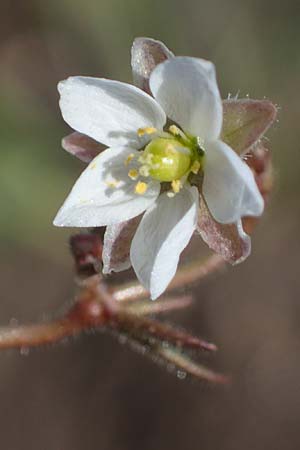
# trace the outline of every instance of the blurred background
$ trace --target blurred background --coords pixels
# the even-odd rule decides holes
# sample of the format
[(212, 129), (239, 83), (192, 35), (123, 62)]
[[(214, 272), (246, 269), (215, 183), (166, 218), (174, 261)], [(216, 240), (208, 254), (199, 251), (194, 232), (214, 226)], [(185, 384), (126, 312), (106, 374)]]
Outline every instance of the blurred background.
[(62, 120), (58, 107), (57, 82), (69, 75), (101, 76), (131, 82), (130, 47), (135, 36), (147, 36), (162, 40), (177, 54), (203, 57), (215, 61), (222, 96), (239, 93), (240, 97), (267, 98), (280, 106), (279, 121), (268, 134), (276, 170), (276, 187), (267, 211), (253, 238), (253, 255), (244, 264), (205, 281), (193, 290), (197, 300), (190, 311), (171, 314), (170, 319), (216, 343), (221, 348), (217, 356), (202, 356), (205, 363), (233, 376), (233, 384), (225, 389), (180, 380), (103, 334), (83, 336), (73, 341), (23, 354), (11, 350), (0, 354), (0, 430), (1, 448), (11, 450), (176, 449), (231, 450), (300, 449), (300, 317), (299, 228), (300, 224), (299, 139), (300, 9), (298, 0), (184, 0), (51, 0), (0, 0), (0, 195), (2, 212), (0, 218), (0, 281), (1, 289), (0, 324), (37, 321), (53, 317), (67, 305), (73, 294), (73, 269), (68, 247), (69, 230), (55, 229), (51, 221), (73, 183), (84, 166), (61, 149), (60, 140), (69, 130)]

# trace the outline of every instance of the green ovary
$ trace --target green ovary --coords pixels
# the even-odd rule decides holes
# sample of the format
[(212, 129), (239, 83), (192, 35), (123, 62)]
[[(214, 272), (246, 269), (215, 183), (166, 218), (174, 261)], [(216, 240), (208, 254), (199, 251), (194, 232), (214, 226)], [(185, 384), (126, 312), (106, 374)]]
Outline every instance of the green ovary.
[(151, 177), (161, 182), (169, 182), (181, 179), (190, 169), (192, 160), (191, 155), (191, 150), (179, 144), (179, 143), (176, 139), (160, 138), (156, 138), (147, 145), (140, 160), (144, 166), (148, 168)]

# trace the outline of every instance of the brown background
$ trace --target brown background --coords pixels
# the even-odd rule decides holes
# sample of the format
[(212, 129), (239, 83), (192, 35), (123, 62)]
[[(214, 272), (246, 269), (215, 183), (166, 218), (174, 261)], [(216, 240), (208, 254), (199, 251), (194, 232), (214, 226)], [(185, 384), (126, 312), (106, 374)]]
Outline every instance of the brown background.
[(72, 264), (67, 245), (69, 230), (54, 229), (51, 224), (52, 218), (82, 166), (60, 149), (60, 138), (69, 131), (58, 114), (56, 82), (70, 74), (95, 75), (130, 81), (129, 50), (134, 36), (146, 35), (163, 40), (175, 53), (206, 57), (215, 62), (223, 98), (239, 91), (241, 97), (270, 98), (281, 107), (280, 121), (269, 134), (276, 168), (276, 189), (266, 214), (253, 239), (253, 255), (244, 264), (206, 281), (194, 289), (197, 300), (190, 311), (172, 314), (171, 319), (217, 343), (220, 348), (218, 356), (203, 356), (204, 363), (233, 375), (233, 386), (223, 389), (180, 380), (103, 334), (90, 335), (59, 345), (21, 355), (13, 350), (0, 354), (0, 429), (1, 449), (16, 450), (170, 449), (241, 450), (297, 450), (300, 446), (300, 355), (299, 192), (299, 72), (300, 66), (299, 1), (206, 1), (100, 0), (20, 1), (1, 0), (0, 9), (0, 202), (2, 210), (0, 220), (1, 253), (0, 257), (1, 323), (28, 322), (52, 317), (68, 305), (73, 293)]

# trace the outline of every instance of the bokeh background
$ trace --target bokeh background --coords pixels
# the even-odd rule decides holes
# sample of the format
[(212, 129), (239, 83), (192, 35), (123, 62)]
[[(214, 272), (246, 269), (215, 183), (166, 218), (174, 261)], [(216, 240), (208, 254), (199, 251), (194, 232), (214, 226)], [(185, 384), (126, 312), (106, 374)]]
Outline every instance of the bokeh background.
[(266, 214), (253, 239), (253, 254), (247, 262), (221, 275), (210, 278), (193, 290), (197, 301), (190, 311), (173, 314), (171, 319), (218, 344), (220, 349), (218, 357), (203, 356), (203, 362), (233, 375), (233, 384), (225, 389), (180, 380), (103, 334), (80, 337), (74, 341), (24, 354), (14, 351), (0, 353), (0, 432), (1, 448), (9, 450), (177, 449), (230, 450), (295, 450), (300, 448), (300, 318), (299, 225), (300, 161), (299, 154), (300, 8), (298, 0), (184, 0), (51, 0), (0, 0), (0, 202), (1, 206), (0, 225), (1, 251), (0, 258), (0, 324), (44, 320), (56, 314), (72, 299), (73, 289), (72, 263), (67, 245), (69, 230), (54, 229), (52, 219), (83, 165), (60, 149), (60, 140), (69, 130), (60, 117), (56, 83), (69, 75), (91, 75), (131, 81), (130, 62), (130, 46), (135, 36), (149, 36), (163, 41), (177, 54), (199, 56), (215, 61), (222, 96), (239, 93), (240, 97), (269, 98), (280, 106), (279, 121), (269, 134), (276, 171), (276, 187)]

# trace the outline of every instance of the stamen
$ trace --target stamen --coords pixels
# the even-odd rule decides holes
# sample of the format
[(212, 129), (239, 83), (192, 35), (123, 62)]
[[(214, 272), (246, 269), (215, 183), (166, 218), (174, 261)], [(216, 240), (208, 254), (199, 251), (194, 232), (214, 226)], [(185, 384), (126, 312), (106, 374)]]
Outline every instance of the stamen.
[(135, 153), (130, 153), (124, 162), (125, 166), (128, 166), (130, 162), (131, 162), (135, 155), (133, 154)]
[(141, 156), (138, 159), (139, 162), (143, 164), (150, 165), (151, 165), (153, 157), (153, 154), (148, 153), (146, 154), (143, 152)]
[(169, 132), (175, 137), (180, 137), (185, 140), (187, 140), (187, 136), (184, 134), (182, 130), (175, 125), (171, 125), (169, 128)]
[(173, 180), (171, 183), (172, 189), (175, 194), (179, 192), (182, 187), (182, 184), (180, 180)]
[(135, 188), (135, 193), (141, 195), (145, 193), (148, 187), (147, 183), (139, 181), (136, 185)]
[(199, 137), (196, 138), (198, 146), (200, 149), (203, 149), (204, 143), (204, 139), (203, 139)]
[(199, 172), (201, 165), (199, 161), (197, 160), (195, 160), (192, 165), (190, 170), (191, 170), (192, 173), (197, 174)]
[(138, 171), (135, 169), (131, 169), (130, 171), (129, 169), (128, 175), (132, 180), (136, 180), (138, 177)]
[(154, 133), (157, 132), (157, 129), (153, 127), (145, 127), (143, 128), (139, 128), (137, 131), (138, 136), (140, 137), (146, 135), (144, 134), (148, 134), (149, 135)]
[(139, 168), (139, 172), (141, 176), (148, 177), (150, 173), (150, 167), (147, 165), (143, 165)]

